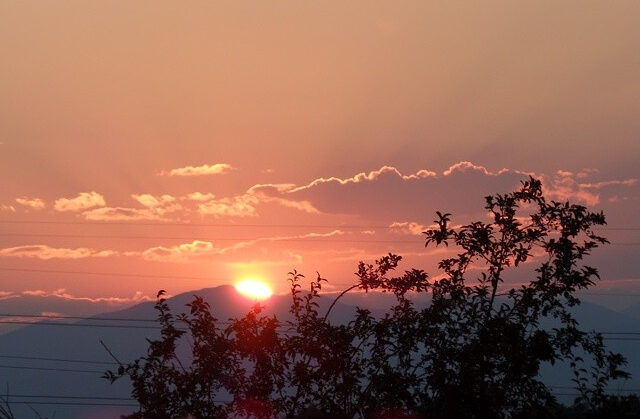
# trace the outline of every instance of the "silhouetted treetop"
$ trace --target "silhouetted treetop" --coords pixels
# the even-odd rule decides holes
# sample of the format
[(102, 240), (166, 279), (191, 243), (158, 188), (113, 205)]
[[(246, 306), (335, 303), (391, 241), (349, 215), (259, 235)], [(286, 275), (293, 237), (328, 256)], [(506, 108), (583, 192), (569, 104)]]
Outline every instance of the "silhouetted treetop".
[[(561, 412), (552, 392), (540, 378), (541, 365), (561, 362), (571, 367), (580, 405), (594, 412), (612, 400), (604, 394), (608, 380), (625, 377), (623, 356), (607, 351), (600, 334), (581, 330), (569, 308), (581, 302), (575, 292), (591, 287), (598, 279), (598, 270), (583, 264), (583, 258), (608, 240), (596, 234), (594, 227), (605, 224), (605, 217), (582, 206), (545, 200), (540, 181), (530, 177), (514, 192), (485, 197), (489, 219), (455, 227), (451, 214), (438, 212), (434, 227), (424, 232), (426, 246), (446, 246), (449, 255), (438, 263), (439, 275), (433, 279), (420, 269), (397, 270), (402, 258), (391, 253), (372, 263), (359, 262), (353, 290), (390, 292), (396, 301), (384, 316), (373, 316), (369, 310), (357, 308), (353, 318), (343, 324), (331, 320), (330, 311), (321, 311), (318, 303), (325, 279), (318, 274), (306, 291), (302, 291), (303, 275), (290, 271), (291, 298), (290, 319), (265, 316), (258, 304), (244, 317), (222, 324), (213, 316), (209, 305), (197, 296), (188, 307), (190, 312), (173, 317), (161, 293), (156, 306), (163, 334), (150, 342), (147, 355), (106, 375), (111, 381), (126, 376), (133, 382), (133, 395), (140, 403), (139, 417), (313, 417), (359, 418), (388, 417), (464, 418), (555, 417)], [(416, 307), (410, 296), (415, 293), (427, 293), (432, 297), (426, 307)], [(176, 347), (187, 340), (191, 346), (189, 355), (180, 359)]]

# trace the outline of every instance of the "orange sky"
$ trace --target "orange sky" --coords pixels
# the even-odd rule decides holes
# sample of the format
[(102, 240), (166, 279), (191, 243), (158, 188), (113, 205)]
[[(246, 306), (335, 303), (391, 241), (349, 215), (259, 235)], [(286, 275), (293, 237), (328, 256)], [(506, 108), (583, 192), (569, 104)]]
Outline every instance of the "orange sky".
[[(262, 275), (283, 291), (287, 271), (296, 268), (312, 276), (317, 269), (338, 285), (351, 282), (357, 261), (396, 251), (415, 265), (430, 267), (440, 254), (426, 254), (417, 231), (430, 223), (437, 208), (460, 214), (463, 220), (482, 217), (483, 195), (511, 190), (530, 171), (544, 178), (548, 193), (605, 210), (613, 227), (640, 227), (639, 214), (640, 52), (639, 39), (640, 3), (583, 1), (481, 2), (350, 2), (240, 1), (236, 2), (82, 1), (7, 1), (0, 3), (0, 177), (0, 220), (15, 222), (0, 224), (0, 267), (51, 271), (137, 274), (131, 277), (35, 272), (0, 271), (0, 293), (64, 289), (72, 295), (131, 297), (138, 291), (151, 296), (161, 287), (174, 293), (229, 282), (247, 275)], [(597, 262), (615, 287), (638, 288), (628, 279), (640, 278), (636, 263), (639, 246), (619, 245), (596, 255)], [(616, 243), (640, 243), (640, 232), (612, 230), (606, 233)]]

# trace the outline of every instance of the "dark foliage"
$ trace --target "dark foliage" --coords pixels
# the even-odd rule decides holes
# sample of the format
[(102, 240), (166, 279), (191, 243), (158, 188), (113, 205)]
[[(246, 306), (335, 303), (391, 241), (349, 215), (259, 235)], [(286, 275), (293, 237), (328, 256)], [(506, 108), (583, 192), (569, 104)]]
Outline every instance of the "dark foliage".
[[(301, 291), (302, 274), (291, 272), (291, 321), (263, 316), (258, 304), (245, 316), (222, 325), (211, 313), (209, 305), (197, 296), (186, 313), (174, 318), (160, 292), (156, 307), (162, 329), (161, 339), (150, 341), (148, 355), (105, 376), (112, 380), (125, 376), (133, 382), (133, 395), (142, 406), (136, 417), (260, 417), (367, 417), (490, 418), (513, 417), (585, 417), (615, 405), (625, 409), (625, 399), (605, 396), (607, 381), (628, 376), (620, 369), (624, 362), (623, 356), (606, 351), (601, 334), (582, 331), (568, 309), (580, 303), (575, 292), (591, 287), (599, 277), (596, 269), (581, 264), (583, 257), (605, 242), (592, 228), (605, 223), (604, 215), (570, 203), (549, 202), (542, 196), (540, 181), (531, 178), (513, 193), (486, 197), (486, 208), (492, 220), (452, 228), (450, 214), (438, 213), (437, 227), (425, 232), (426, 245), (445, 245), (456, 254), (439, 262), (439, 279), (430, 279), (423, 270), (413, 269), (395, 274), (401, 257), (390, 253), (373, 264), (359, 263), (354, 289), (390, 292), (396, 296), (396, 304), (382, 319), (361, 308), (347, 325), (331, 324), (326, 313), (319, 313), (317, 301), (325, 279), (318, 275), (306, 293)], [(574, 370), (573, 382), (580, 395), (572, 411), (559, 407), (550, 389), (539, 378), (541, 364), (565, 362)], [(522, 286), (504, 286), (504, 275), (526, 263), (530, 266), (519, 276)], [(432, 301), (425, 309), (417, 309), (408, 296), (429, 291)], [(180, 361), (176, 353), (177, 343), (186, 339), (192, 347), (191, 359)], [(542, 327), (543, 320), (553, 323), (555, 327)]]

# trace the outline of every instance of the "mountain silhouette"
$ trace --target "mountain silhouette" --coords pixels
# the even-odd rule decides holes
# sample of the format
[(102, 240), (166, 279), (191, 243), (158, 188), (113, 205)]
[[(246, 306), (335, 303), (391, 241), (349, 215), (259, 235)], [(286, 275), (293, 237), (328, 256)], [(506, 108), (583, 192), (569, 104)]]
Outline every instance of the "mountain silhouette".
[[(91, 316), (92, 320), (46, 320), (42, 322), (71, 324), (76, 326), (45, 326), (33, 324), (0, 336), (0, 356), (12, 356), (105, 362), (114, 362), (101, 344), (101, 339), (119, 360), (126, 362), (144, 355), (148, 344), (146, 339), (158, 336), (155, 322), (144, 321), (125, 321), (116, 319), (155, 320), (154, 302), (144, 302), (124, 309)], [(111, 384), (100, 377), (106, 368), (115, 368), (115, 365), (9, 358), (0, 358), (0, 386), (8, 385), (8, 394), (130, 398), (130, 384), (123, 379)], [(255, 302), (238, 294), (232, 286), (221, 286), (178, 294), (167, 300), (175, 314), (188, 310), (185, 306), (196, 295), (203, 297), (211, 306), (213, 314), (221, 321), (244, 315)], [(585, 330), (628, 332), (639, 331), (638, 320), (624, 313), (620, 313), (586, 301), (574, 310), (577, 319)], [(32, 405), (42, 416), (68, 418), (111, 418), (135, 411), (135, 407), (121, 406), (70, 406), (36, 404)], [(628, 370), (633, 376), (631, 380), (617, 384), (618, 388), (640, 388), (640, 341), (616, 340), (607, 342), (611, 349), (622, 353), (629, 358)], [(349, 304), (337, 303), (328, 321), (339, 323), (348, 322), (354, 315), (356, 305), (386, 304), (391, 302), (387, 296), (353, 293), (348, 300)], [(289, 317), (290, 295), (275, 295), (262, 303), (265, 315), (275, 315), (283, 322)], [(569, 369), (561, 365), (543, 368), (544, 381), (555, 386), (571, 386)], [(30, 417), (34, 414), (27, 406), (11, 405), (17, 417)], [(65, 399), (75, 402), (94, 402), (110, 404), (136, 404), (127, 400), (87, 400)], [(332, 297), (324, 296), (319, 299), (319, 312), (323, 313), (332, 302)], [(85, 372), (16, 369), (7, 366), (89, 371)], [(558, 399), (569, 404), (572, 398), (564, 396)], [(383, 310), (377, 310), (374, 315), (382, 315)], [(137, 328), (122, 328), (116, 326), (134, 326)], [(53, 401), (40, 399), (30, 399), (30, 401)], [(182, 348), (185, 356), (189, 348)], [(81, 327), (77, 325), (95, 325), (90, 327)], [(423, 298), (418, 304), (426, 303)], [(17, 401), (25, 399), (9, 399)]]

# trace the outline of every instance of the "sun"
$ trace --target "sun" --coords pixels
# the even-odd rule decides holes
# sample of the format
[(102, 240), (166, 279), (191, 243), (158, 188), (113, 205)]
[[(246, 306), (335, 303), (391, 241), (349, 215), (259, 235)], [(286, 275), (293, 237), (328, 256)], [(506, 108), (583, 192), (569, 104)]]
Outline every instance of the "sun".
[(241, 294), (251, 299), (256, 300), (264, 300), (269, 298), (273, 293), (270, 287), (263, 281), (256, 279), (247, 279), (237, 282), (235, 285), (236, 290)]

